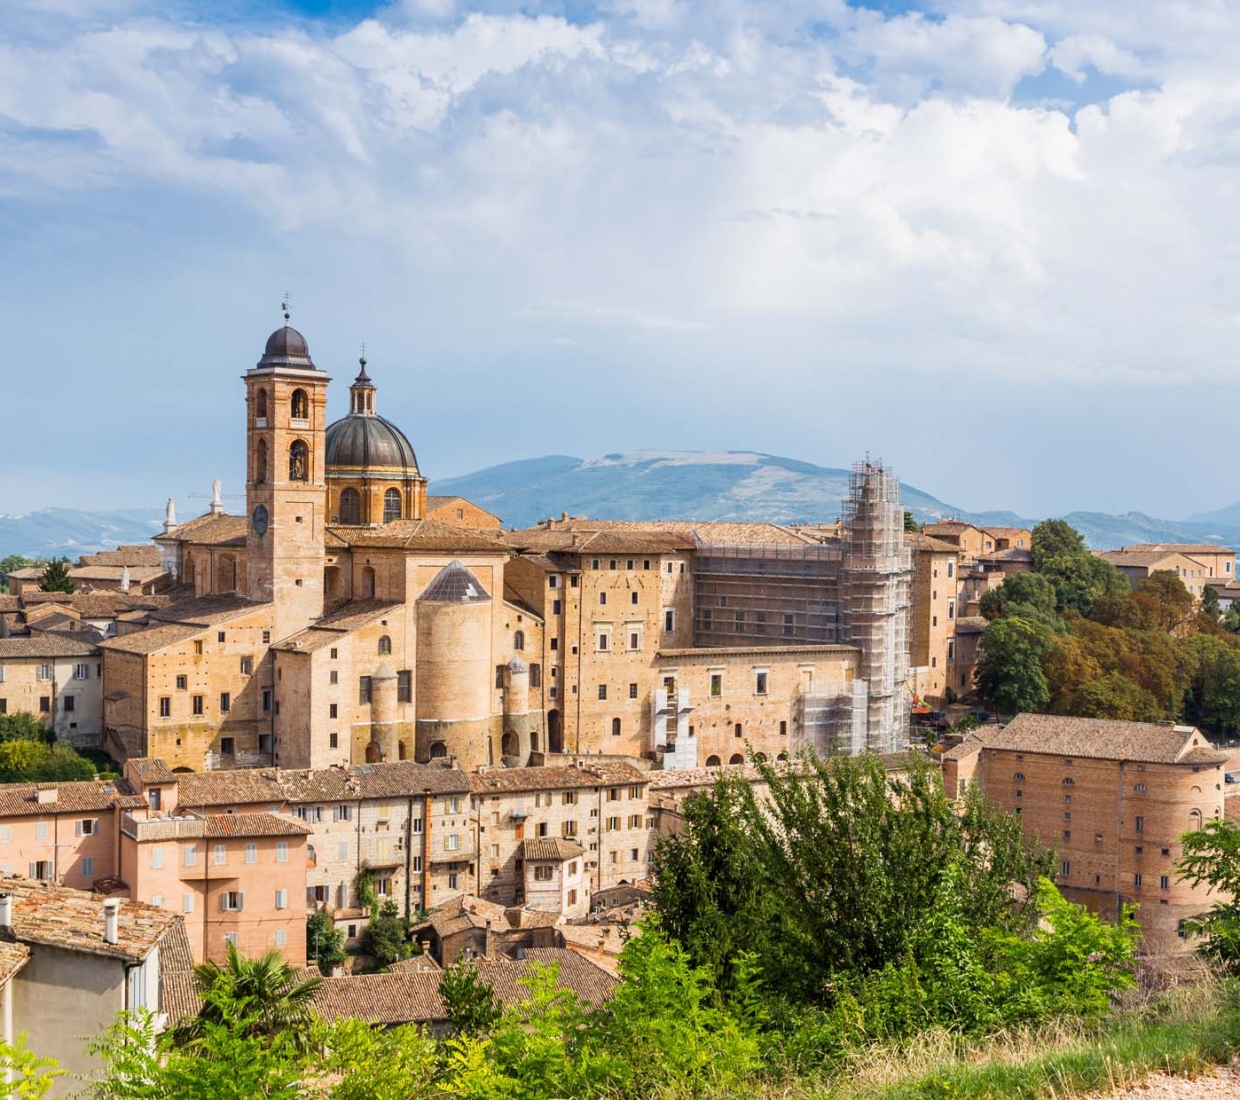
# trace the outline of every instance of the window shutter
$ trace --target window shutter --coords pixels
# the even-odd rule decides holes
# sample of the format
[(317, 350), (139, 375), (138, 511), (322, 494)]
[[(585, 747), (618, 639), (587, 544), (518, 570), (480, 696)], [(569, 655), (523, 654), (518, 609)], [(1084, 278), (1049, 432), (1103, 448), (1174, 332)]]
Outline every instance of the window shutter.
[(244, 908), (244, 893), (237, 893), (237, 910), (240, 911)]
[(83, 827), (84, 823), (80, 820), (75, 823), (75, 836), (79, 837), (83, 836)]
[(220, 908), (222, 912), (228, 912), (228, 893), (226, 892), (220, 895)]
[(29, 872), (28, 877), (33, 880), (38, 878), (37, 870), (38, 872), (37, 864), (32, 861), (29, 865)]

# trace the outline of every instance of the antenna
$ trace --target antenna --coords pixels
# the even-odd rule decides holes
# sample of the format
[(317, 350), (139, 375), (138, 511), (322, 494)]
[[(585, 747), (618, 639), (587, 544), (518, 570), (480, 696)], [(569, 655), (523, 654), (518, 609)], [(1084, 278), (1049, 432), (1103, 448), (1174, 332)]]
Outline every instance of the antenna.
[(281, 309), (285, 324), (288, 325), (290, 320), (290, 296), (288, 291), (285, 291), (281, 303)]

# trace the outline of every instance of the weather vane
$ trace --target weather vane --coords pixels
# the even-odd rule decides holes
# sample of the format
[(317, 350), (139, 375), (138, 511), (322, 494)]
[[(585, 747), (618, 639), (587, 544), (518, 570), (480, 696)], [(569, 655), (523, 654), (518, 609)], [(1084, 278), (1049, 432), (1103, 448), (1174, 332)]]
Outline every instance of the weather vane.
[(281, 303), (281, 308), (286, 326), (290, 320), (290, 295), (286, 290)]
[(360, 357), (359, 362), (363, 367), (367, 364), (366, 355), (366, 347), (365, 342), (362, 342), (360, 349)]

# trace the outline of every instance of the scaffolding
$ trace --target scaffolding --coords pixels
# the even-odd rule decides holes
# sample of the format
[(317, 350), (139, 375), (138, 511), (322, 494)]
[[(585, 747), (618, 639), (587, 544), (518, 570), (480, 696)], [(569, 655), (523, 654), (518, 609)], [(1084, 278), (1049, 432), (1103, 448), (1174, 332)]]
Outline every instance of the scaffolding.
[(857, 678), (867, 684), (866, 747), (873, 751), (888, 752), (908, 747), (909, 713), (904, 694), (909, 661), (908, 621), (911, 608), (911, 555), (904, 542), (904, 516), (899, 497), (899, 483), (891, 469), (869, 461), (853, 464), (844, 511), (844, 530), (839, 589), (842, 640), (860, 649)]
[(838, 545), (812, 544), (700, 544), (695, 560), (695, 643), (702, 646), (836, 644), (840, 642), (838, 581), (842, 551)]
[(797, 697), (799, 740), (795, 746), (798, 753), (807, 747), (817, 756), (844, 755), (858, 755), (866, 748), (869, 702), (868, 685), (860, 679), (847, 682), (816, 684)]

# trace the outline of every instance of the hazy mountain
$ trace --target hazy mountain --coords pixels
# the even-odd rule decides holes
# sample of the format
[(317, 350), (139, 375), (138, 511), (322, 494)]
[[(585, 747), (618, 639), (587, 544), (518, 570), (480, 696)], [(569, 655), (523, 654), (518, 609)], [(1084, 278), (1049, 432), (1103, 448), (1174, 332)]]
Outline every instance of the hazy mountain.
[(122, 543), (144, 543), (160, 531), (164, 511), (151, 508), (93, 512), (53, 507), (21, 515), (0, 515), (0, 557), (16, 554), (37, 558), (65, 556), (74, 560), (81, 555), (112, 548)]
[[(588, 460), (558, 454), (516, 461), (430, 484), (431, 494), (460, 494), (500, 516), (507, 526), (525, 527), (562, 512), (602, 519), (770, 520), (783, 523), (831, 521), (838, 516), (847, 491), (849, 471), (753, 452), (640, 451)], [(159, 531), (163, 513), (158, 508), (92, 512), (53, 508), (20, 516), (0, 516), (0, 556), (17, 553), (29, 556), (78, 555), (125, 542), (143, 542)], [(1070, 513), (1063, 518), (1079, 529), (1093, 548), (1104, 549), (1144, 542), (1215, 542), (1240, 548), (1240, 508), (1240, 504), (1181, 522), (1154, 518), (1141, 514)], [(997, 526), (1031, 526), (1038, 520), (1002, 510), (970, 513), (906, 483), (902, 486), (904, 504), (922, 522), (954, 517)]]

